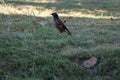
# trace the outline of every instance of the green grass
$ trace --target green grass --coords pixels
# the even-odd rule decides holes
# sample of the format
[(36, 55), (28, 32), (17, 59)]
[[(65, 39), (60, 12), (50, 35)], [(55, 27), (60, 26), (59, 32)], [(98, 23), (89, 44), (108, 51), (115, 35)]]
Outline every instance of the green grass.
[[(68, 2), (68, 0), (58, 0), (54, 3), (50, 2), (46, 3), (31, 1), (33, 0), (25, 1), (20, 0), (18, 1), (13, 0), (9, 0), (2, 4), (1, 2), (2, 9), (5, 8), (4, 10), (0, 10), (0, 80), (4, 80), (8, 75), (11, 80), (120, 80), (120, 66), (119, 61), (120, 63), (120, 17), (118, 9), (120, 9), (119, 4), (119, 0), (102, 1), (92, 0), (88, 1), (84, 0), (71, 0)], [(44, 17), (36, 13), (34, 13), (34, 9), (42, 11), (43, 9), (48, 10), (48, 14), (50, 9), (51, 10), (67, 15), (68, 16), (61, 16), (61, 20), (66, 20), (66, 25), (72, 33), (73, 37), (71, 37), (65, 33), (60, 37), (58, 31), (54, 27), (53, 22), (51, 16)], [(82, 62), (85, 60), (90, 58), (91, 56), (95, 56), (98, 60), (97, 64), (93, 67), (91, 69), (87, 69), (82, 67)], [(19, 14), (18, 8), (21, 8), (29, 11), (28, 12), (22, 12), (22, 14)], [(32, 6), (33, 11), (32, 13), (25, 6)], [(80, 15), (75, 15), (74, 11), (76, 11), (79, 13), (83, 13)], [(41, 23), (39, 25), (35, 25), (33, 21)], [(107, 11), (105, 12), (94, 11), (96, 10)], [(73, 12), (72, 17), (68, 14)], [(16, 12), (11, 13), (10, 9)], [(92, 14), (95, 16), (86, 17)], [(79, 1), (82, 5), (78, 5)], [(113, 16), (113, 20), (109, 19)], [(85, 17), (81, 15), (86, 15)], [(67, 2), (67, 5), (64, 4)], [(60, 6), (64, 5), (66, 6)]]

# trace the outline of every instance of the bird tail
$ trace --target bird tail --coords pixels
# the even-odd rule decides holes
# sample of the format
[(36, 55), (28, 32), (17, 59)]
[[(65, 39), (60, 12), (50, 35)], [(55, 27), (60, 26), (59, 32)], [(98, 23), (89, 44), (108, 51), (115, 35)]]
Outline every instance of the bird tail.
[(70, 36), (72, 36), (70, 31), (66, 28), (67, 31)]

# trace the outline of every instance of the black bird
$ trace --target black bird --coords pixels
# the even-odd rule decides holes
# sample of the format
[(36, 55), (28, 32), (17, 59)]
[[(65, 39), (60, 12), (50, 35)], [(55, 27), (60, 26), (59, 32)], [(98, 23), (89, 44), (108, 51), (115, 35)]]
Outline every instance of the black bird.
[(54, 22), (54, 23), (57, 29), (59, 30), (60, 34), (60, 36), (63, 32), (67, 32), (70, 36), (71, 35), (70, 31), (69, 31), (62, 21), (60, 19), (57, 13), (53, 13), (50, 15), (52, 15), (54, 19), (53, 18)]

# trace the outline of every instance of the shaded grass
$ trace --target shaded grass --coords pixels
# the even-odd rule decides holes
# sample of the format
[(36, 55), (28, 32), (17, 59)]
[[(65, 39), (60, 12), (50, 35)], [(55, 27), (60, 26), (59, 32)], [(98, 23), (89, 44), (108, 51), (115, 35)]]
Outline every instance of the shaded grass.
[[(22, 15), (18, 16), (18, 15), (13, 16), (1, 14), (2, 18), (3, 21), (6, 21), (8, 18), (5, 17), (10, 17), (9, 23), (6, 22), (2, 22), (1, 26), (0, 43), (1, 48), (0, 49), (0, 58), (1, 62), (0, 66), (1, 68), (0, 73), (0, 77), (3, 78), (3, 76), (8, 75), (14, 80), (17, 76), (21, 79), (26, 78), (26, 79), (32, 76), (39, 79), (39, 78), (44, 79), (62, 79), (60, 80), (72, 79), (76, 78), (76, 80), (85, 78), (85, 76), (89, 76), (87, 77), (90, 78), (95, 79), (91, 77), (97, 75), (101, 78), (105, 79), (110, 77), (114, 79), (120, 78), (119, 77), (119, 61), (120, 55), (119, 57), (120, 49), (119, 36), (120, 36), (119, 32), (119, 28), (118, 24), (110, 25), (112, 24), (107, 23), (107, 27), (105, 27), (106, 23), (100, 21), (104, 19), (100, 19), (92, 20), (97, 24), (98, 22), (102, 22), (102, 26), (100, 25), (94, 26), (93, 23), (86, 24), (80, 26), (76, 24), (67, 24), (67, 26), (72, 25), (70, 26), (74, 25), (74, 27), (71, 27), (71, 31), (73, 35), (73, 39), (65, 33), (64, 33), (62, 37), (58, 36), (58, 33), (56, 29), (55, 30), (53, 26), (50, 26), (51, 23), (47, 23), (46, 26), (40, 26), (34, 25), (31, 20), (41, 20), (46, 21), (46, 19), (42, 18), (33, 17), (27, 16), (22, 17)], [(89, 71), (87, 71), (81, 67), (81, 65), (82, 61), (91, 57), (92, 55), (96, 56), (99, 60), (99, 62), (94, 68)], [(87, 22), (92, 19), (83, 18), (83, 19), (76, 18), (76, 20), (80, 20), (81, 24), (83, 24), (81, 21), (83, 20)], [(19, 17), (20, 21), (16, 22), (13, 20), (18, 19)], [(7, 28), (11, 29), (9, 30), (11, 31), (6, 31)], [(36, 30), (34, 31), (36, 32), (31, 32), (32, 29)], [(23, 18), (26, 17), (25, 20), (20, 19)], [(49, 21), (52, 18), (48, 18)], [(23, 32), (22, 29), (26, 29)], [(75, 66), (78, 65), (79, 67)], [(18, 29), (17, 31), (15, 30)]]

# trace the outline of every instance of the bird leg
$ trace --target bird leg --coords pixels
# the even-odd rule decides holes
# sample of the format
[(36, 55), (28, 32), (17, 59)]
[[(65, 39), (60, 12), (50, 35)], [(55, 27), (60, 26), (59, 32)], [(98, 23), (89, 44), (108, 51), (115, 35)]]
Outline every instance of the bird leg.
[(59, 33), (59, 36), (63, 35), (61, 34), (63, 33)]

